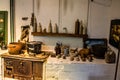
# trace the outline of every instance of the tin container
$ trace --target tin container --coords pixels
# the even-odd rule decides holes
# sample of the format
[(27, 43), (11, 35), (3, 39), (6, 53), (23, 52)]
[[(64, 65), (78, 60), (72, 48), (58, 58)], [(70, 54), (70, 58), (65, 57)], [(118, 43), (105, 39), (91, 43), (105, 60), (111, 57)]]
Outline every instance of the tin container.
[(32, 42), (28, 42), (27, 45), (27, 49), (28, 53), (33, 53), (37, 54), (41, 53), (41, 48), (42, 42), (38, 41), (30, 41)]

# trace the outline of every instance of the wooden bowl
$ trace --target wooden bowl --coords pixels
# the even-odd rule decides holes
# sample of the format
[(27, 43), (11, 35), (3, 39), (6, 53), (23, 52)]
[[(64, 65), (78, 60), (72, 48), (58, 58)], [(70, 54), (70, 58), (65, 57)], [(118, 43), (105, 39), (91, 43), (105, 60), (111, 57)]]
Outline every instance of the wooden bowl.
[(21, 54), (21, 49), (22, 51), (23, 44), (19, 42), (11, 42), (13, 43), (9, 43), (8, 48), (8, 50), (9, 54), (13, 54), (16, 55)]

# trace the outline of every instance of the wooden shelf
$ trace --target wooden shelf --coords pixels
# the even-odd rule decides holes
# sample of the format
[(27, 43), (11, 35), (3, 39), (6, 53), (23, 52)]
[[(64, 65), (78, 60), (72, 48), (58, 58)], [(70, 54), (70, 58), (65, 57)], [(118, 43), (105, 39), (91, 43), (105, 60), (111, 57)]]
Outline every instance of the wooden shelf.
[(46, 33), (36, 32), (32, 32), (32, 35), (35, 36), (47, 36), (58, 37), (56, 36), (63, 37), (76, 37), (83, 38), (87, 38), (88, 37), (87, 33), (86, 35), (79, 34), (79, 35), (74, 34), (62, 33)]

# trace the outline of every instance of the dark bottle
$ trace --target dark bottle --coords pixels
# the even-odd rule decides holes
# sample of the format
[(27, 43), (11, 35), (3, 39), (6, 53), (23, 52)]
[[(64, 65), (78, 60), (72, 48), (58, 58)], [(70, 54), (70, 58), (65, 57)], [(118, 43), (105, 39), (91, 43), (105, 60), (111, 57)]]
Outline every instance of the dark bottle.
[(83, 25), (83, 21), (81, 21), (80, 24), (80, 34), (83, 34), (83, 29), (84, 29)]
[(39, 32), (43, 33), (42, 32), (42, 27), (40, 22), (39, 24)]
[(52, 33), (52, 26), (51, 19), (48, 27), (48, 33)]
[(35, 17), (33, 12), (31, 18), (31, 22), (30, 25), (33, 26), (34, 26), (34, 21)]
[(55, 24), (54, 29), (54, 33), (58, 33), (58, 28), (57, 24)]
[(75, 34), (79, 34), (80, 23), (78, 18), (75, 23)]
[(58, 43), (56, 43), (55, 50), (56, 55), (60, 55), (61, 53), (61, 45)]
[(37, 21), (35, 17), (34, 29), (34, 32), (37, 32)]
[(33, 28), (33, 32), (37, 32), (37, 21), (35, 17), (34, 13), (32, 13), (31, 22), (30, 24)]

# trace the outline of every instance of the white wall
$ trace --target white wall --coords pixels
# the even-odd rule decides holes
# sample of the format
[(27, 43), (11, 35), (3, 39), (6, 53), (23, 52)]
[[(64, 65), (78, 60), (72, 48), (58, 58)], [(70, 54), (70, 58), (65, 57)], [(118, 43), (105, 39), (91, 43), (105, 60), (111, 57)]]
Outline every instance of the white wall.
[[(32, 3), (32, 0), (15, 0), (15, 38), (17, 42), (20, 38), (21, 32), (21, 26), (25, 25), (29, 25), (30, 23), (30, 19), (32, 12), (32, 5), (31, 7)], [(24, 21), (23, 22), (22, 17), (28, 17), (29, 18), (28, 21)], [(17, 6), (16, 7), (16, 5), (17, 5)]]
[(63, 32), (63, 28), (66, 27), (68, 31), (68, 33), (73, 33), (74, 35), (75, 29), (75, 22), (78, 18), (80, 22), (82, 19), (83, 23), (83, 24), (87, 25), (87, 19), (88, 5), (88, 0), (61, 0), (61, 3), (60, 10), (61, 8), (60, 13), (60, 17), (61, 23), (60, 21), (61, 27), (60, 25), (61, 31), (62, 32)]
[[(100, 0), (95, 0), (96, 2), (91, 2), (90, 5), (89, 21), (89, 27), (88, 25), (89, 35), (91, 37), (104, 37), (109, 38), (109, 34), (110, 24), (111, 19), (120, 19), (120, 10), (119, 12), (120, 7), (119, 2), (120, 4), (120, 0), (101, 0), (104, 2), (98, 1)], [(98, 2), (99, 2), (100, 3), (96, 3)]]
[[(111, 0), (104, 0), (98, 1), (100, 0), (93, 0), (96, 2), (90, 2), (89, 11), (88, 33), (89, 37), (96, 38), (109, 38), (109, 34), (110, 22), (111, 19), (119, 18), (119, 12), (120, 14), (119, 7), (119, 0), (115, 0), (111, 2)], [(51, 1), (47, 0), (39, 0), (41, 1), (40, 3), (39, 10), (36, 8), (38, 8), (36, 4), (35, 7), (35, 14), (37, 18), (39, 24), (39, 21), (42, 25), (42, 27), (47, 28), (49, 24), (50, 20), (52, 20), (52, 24), (54, 28), (54, 24), (57, 23), (58, 25), (58, 15), (59, 15), (58, 11), (59, 7), (58, 8), (59, 2), (59, 0), (53, 0)], [(21, 18), (26, 16), (30, 18), (29, 19), (26, 23), (29, 24), (30, 24), (30, 20), (32, 11), (32, 0), (16, 0), (16, 41), (20, 39), (21, 28), (21, 25), (25, 25), (25, 22), (23, 22)], [(82, 44), (84, 43), (80, 42), (83, 40), (79, 38), (62, 38), (56, 37), (58, 38), (52, 37), (36, 37), (30, 36), (30, 40), (38, 40), (42, 41), (48, 45), (55, 45), (55, 42), (59, 41), (63, 41), (61, 42), (72, 45), (74, 47), (82, 47), (81, 43)], [(72, 33), (73, 33), (74, 29), (73, 24), (72, 26), (68, 25), (66, 25), (65, 21), (69, 19), (69, 16), (68, 19), (64, 18), (68, 16), (66, 14), (70, 14), (71, 9), (68, 8), (68, 12), (67, 10), (66, 13), (62, 11), (62, 13), (60, 15), (62, 16), (61, 20), (62, 26), (60, 26), (62, 32), (63, 27), (67, 27), (69, 32)], [(65, 6), (68, 7), (70, 7), (70, 5)], [(80, 11), (77, 13), (81, 13)], [(75, 5), (74, 2), (73, 4)], [(36, 1), (38, 0), (34, 0)], [(63, 4), (62, 6), (64, 6)], [(74, 20), (75, 22), (75, 19)]]
[[(89, 37), (94, 37), (98, 38), (98, 37), (102, 38), (100, 37), (105, 37), (109, 38), (109, 32), (110, 24), (110, 20), (113, 19), (120, 18), (120, 10), (119, 12), (120, 4), (119, 6), (120, 0), (112, 0), (112, 2), (113, 3), (109, 6), (106, 6), (98, 4), (91, 2), (90, 5), (89, 23), (88, 28), (88, 33)], [(32, 0), (24, 0), (24, 2), (21, 1), (23, 0), (18, 0), (19, 1), (17, 4), (17, 0), (16, 0), (16, 5), (19, 5), (21, 7), (20, 10), (17, 10), (16, 8), (16, 16), (21, 16), (26, 17), (26, 16), (30, 18), (29, 19), (27, 23), (30, 23), (30, 19), (32, 11), (31, 12), (32, 8)], [(17, 17), (16, 24), (17, 29), (16, 32), (16, 42), (19, 39), (21, 30), (20, 28), (22, 24), (23, 25), (27, 22), (23, 22), (21, 18), (22, 17), (18, 18)], [(8, 15), (9, 15), (11, 14), (10, 13), (9, 0), (0, 0), (1, 4), (0, 2), (0, 10), (3, 10), (8, 11)], [(10, 28), (10, 22), (8, 22), (8, 27), (9, 28)], [(56, 20), (54, 20), (53, 24), (56, 23), (58, 23), (54, 21)], [(46, 26), (47, 26), (47, 24), (45, 25), (44, 23), (42, 24)], [(31, 41), (33, 38), (34, 37), (31, 37)], [(107, 0), (107, 1), (111, 1), (111, 0)], [(8, 18), (9, 21), (10, 19), (9, 20), (10, 16)], [(47, 20), (48, 22), (49, 24), (49, 20)], [(77, 41), (79, 42), (77, 39), (75, 42)], [(9, 31), (9, 29), (8, 29), (8, 33)], [(54, 40), (54, 39), (55, 38), (51, 39)], [(57, 14), (56, 11), (55, 13)], [(37, 13), (36, 15), (38, 16)], [(60, 40), (62, 41), (61, 38)], [(94, 0), (96, 1), (98, 0)], [(27, 4), (27, 8), (26, 6)], [(17, 6), (16, 7), (17, 9)], [(18, 14), (19, 12), (19, 15)], [(46, 17), (45, 18), (46, 20)]]
[[(110, 20), (113, 19), (120, 19), (120, 7), (119, 3), (120, 5), (120, 0), (113, 0), (112, 3), (112, 4), (109, 10), (108, 9), (109, 14), (109, 18)], [(117, 80), (120, 80), (120, 65), (118, 67), (118, 71)], [(113, 47), (111, 48), (117, 53), (118, 53), (118, 49), (117, 49)], [(120, 60), (119, 59), (119, 64), (120, 64)]]
[[(87, 8), (88, 6), (87, 6), (88, 3), (87, 3), (87, 0), (85, 1), (85, 0), (81, 0), (82, 1), (83, 5), (79, 6), (79, 4), (78, 4), (79, 0), (76, 0), (78, 5), (76, 6), (76, 3), (75, 2), (73, 3), (71, 1), (73, 1), (73, 0), (69, 0), (67, 4), (69, 4), (66, 6), (67, 7), (66, 14), (64, 14), (64, 12), (63, 12), (64, 10), (61, 10), (62, 12), (59, 14), (59, 0), (40, 0), (40, 6), (37, 6), (38, 3), (36, 4), (37, 0), (35, 0), (35, 10), (34, 10), (35, 11), (35, 15), (37, 19), (37, 23), (39, 23), (40, 21), (41, 24), (43, 29), (45, 28), (48, 29), (48, 27), (50, 20), (52, 21), (52, 26), (54, 27), (55, 26), (55, 23), (60, 24), (58, 23), (59, 22), (59, 18), (61, 18), (61, 20), (62, 22), (61, 23), (63, 24), (61, 26), (59, 26), (60, 32), (63, 32), (63, 27), (66, 27), (68, 30), (69, 33), (73, 33), (74, 32), (74, 22), (75, 22), (75, 20), (77, 20), (77, 16), (80, 20), (84, 20), (85, 21), (86, 20), (87, 21)], [(21, 27), (22, 25), (25, 25), (25, 22), (22, 21), (22, 17), (29, 17), (28, 21), (26, 22), (26, 24), (30, 24), (31, 14), (33, 11), (32, 7), (33, 7), (32, 5), (34, 5), (32, 4), (32, 0), (16, 0), (16, 9), (15, 9), (16, 10), (15, 13), (16, 15), (15, 16), (16, 16), (15, 20), (16, 20), (16, 23), (15, 24), (17, 25), (15, 27), (16, 27), (16, 41), (18, 41), (20, 39)], [(30, 41), (32, 41), (32, 40), (38, 40), (44, 42), (46, 45), (55, 46), (55, 44), (57, 41), (61, 41), (63, 44), (67, 44), (70, 45), (71, 47), (83, 47), (83, 43), (81, 38), (61, 37), (58, 36), (58, 37), (40, 37), (40, 36), (39, 37), (34, 37), (34, 36), (30, 35)], [(82, 9), (80, 9), (78, 13), (76, 12), (77, 11), (76, 8), (77, 6), (79, 6), (78, 9), (79, 9), (79, 7), (82, 7)], [(70, 18), (72, 19), (72, 25), (66, 25), (68, 21), (71, 24), (71, 21)], [(79, 16), (79, 13), (82, 14), (82, 17)], [(72, 12), (71, 9), (69, 7), (72, 6), (73, 9), (72, 9)], [(80, 11), (85, 11), (85, 13)], [(86, 5), (86, 7), (84, 8), (83, 6), (85, 6)], [(32, 31), (32, 27), (31, 27), (31, 31)], [(71, 15), (71, 14), (74, 14), (74, 15)], [(62, 17), (59, 17), (59, 15)], [(68, 14), (69, 16), (67, 16)], [(86, 16), (84, 16), (85, 14)], [(63, 8), (63, 7), (60, 7)], [(64, 6), (62, 5), (62, 6)], [(39, 9), (38, 8), (39, 7)], [(76, 15), (76, 14), (78, 14)], [(67, 19), (67, 18), (69, 18)], [(62, 1), (63, 1), (63, 0)], [(75, 16), (74, 15), (75, 15)], [(76, 19), (75, 19), (76, 18)]]
[(8, 42), (10, 42), (10, 0), (0, 0), (0, 11), (8, 11)]
[[(102, 37), (109, 38), (110, 21), (112, 19), (114, 19), (119, 18), (120, 20), (120, 0), (112, 0), (112, 5), (106, 6), (94, 3), (90, 3), (90, 9), (89, 20), (88, 31), (88, 35), (91, 37), (100, 38)], [(16, 41), (20, 38), (21, 28), (20, 30), (21, 25), (27, 24), (30, 23), (31, 12), (32, 8), (32, 0), (24, 0), (26, 2), (24, 3), (22, 2), (23, 0), (18, 0), (19, 1), (17, 4), (17, 0), (16, 1), (16, 4), (21, 6), (20, 10), (17, 10), (16, 8), (16, 15), (14, 16), (18, 17), (21, 16), (26, 17), (26, 16), (30, 18), (29, 19), (27, 22), (23, 22), (21, 19), (21, 17), (20, 18), (16, 18), (16, 33), (15, 31), (16, 36), (14, 37), (16, 37)], [(75, 47), (82, 47), (81, 44), (82, 44), (82, 40), (78, 38), (66, 38), (68, 37), (64, 38), (59, 37), (53, 38), (55, 37), (35, 37), (31, 36), (30, 39), (33, 40), (40, 40), (44, 42), (49, 45), (55, 45), (53, 44), (57, 41), (61, 41), (67, 44), (69, 44)], [(10, 15), (9, 2), (9, 0), (0, 0), (0, 10), (6, 10), (8, 11), (8, 15)], [(11, 32), (9, 30), (10, 26), (10, 22), (8, 22), (8, 33), (9, 33)], [(112, 47), (112, 48), (117, 54), (117, 49), (116, 49)], [(8, 39), (10, 40), (10, 33)], [(111, 0), (103, 0), (106, 1), (111, 1)], [(24, 7), (27, 5), (29, 7)], [(8, 17), (9, 21), (10, 20), (9, 18), (11, 17)], [(94, 1), (98, 1), (100, 0), (96, 0)], [(45, 18), (46, 20), (46, 16), (44, 16)], [(48, 22), (50, 21), (48, 20), (47, 20)], [(119, 77), (118, 80), (120, 79)], [(54, 21), (53, 23), (55, 23)], [(25, 15), (22, 15), (23, 14)]]
[(10, 7), (9, 0), (0, 0), (1, 4), (0, 2), (0, 10), (2, 10), (9, 11), (10, 9)]
[(109, 24), (108, 21), (109, 23), (108, 18), (108, 9), (111, 7), (101, 5), (93, 2), (91, 2), (90, 5), (89, 19), (88, 32), (89, 37), (98, 38), (107, 38), (108, 36), (108, 30), (109, 26), (107, 25)]
[[(120, 7), (119, 3), (120, 5), (120, 0), (104, 0), (107, 1), (112, 1), (111, 5), (107, 6), (102, 5), (94, 3), (89, 4), (91, 5), (90, 8), (89, 24), (88, 29), (89, 27), (88, 31), (89, 29), (89, 36), (92, 37), (98, 37), (96, 38), (100, 37), (104, 37), (109, 39), (110, 24), (110, 21), (113, 19), (120, 19)], [(118, 71), (118, 76), (117, 80), (120, 80), (120, 76), (119, 78), (120, 72), (120, 66), (119, 64)], [(117, 53), (118, 53), (118, 50), (110, 45), (109, 45), (112, 49), (113, 50)], [(98, 0), (94, 0), (96, 1)], [(114, 73), (113, 74), (114, 76)]]

